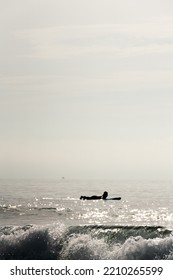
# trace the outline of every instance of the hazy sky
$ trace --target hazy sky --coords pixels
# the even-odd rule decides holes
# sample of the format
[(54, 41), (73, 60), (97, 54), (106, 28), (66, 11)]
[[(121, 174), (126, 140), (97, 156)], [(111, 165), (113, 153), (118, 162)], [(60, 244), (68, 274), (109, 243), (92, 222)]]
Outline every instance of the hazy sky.
[(173, 179), (173, 2), (168, 0), (32, 0), (1, 0), (0, 19), (0, 130), (0, 177), (46, 178), (74, 178), (139, 179)]

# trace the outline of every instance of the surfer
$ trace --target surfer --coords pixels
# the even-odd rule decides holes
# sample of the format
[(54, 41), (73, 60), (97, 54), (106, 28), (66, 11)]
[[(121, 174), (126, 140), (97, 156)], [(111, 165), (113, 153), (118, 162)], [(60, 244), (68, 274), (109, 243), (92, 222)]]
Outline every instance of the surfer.
[(108, 193), (106, 190), (103, 194), (104, 195), (99, 196), (95, 195), (88, 197), (90, 196), (81, 196), (80, 199), (87, 200), (95, 200), (104, 199), (105, 201), (106, 197), (107, 199)]

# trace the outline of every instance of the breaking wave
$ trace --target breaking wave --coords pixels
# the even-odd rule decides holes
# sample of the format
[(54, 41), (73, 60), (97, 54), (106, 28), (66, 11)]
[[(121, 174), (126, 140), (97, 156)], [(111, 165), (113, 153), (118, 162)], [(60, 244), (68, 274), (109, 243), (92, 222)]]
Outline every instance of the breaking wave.
[(33, 225), (1, 227), (0, 230), (0, 260), (23, 260), (46, 260), (60, 259), (69, 260), (83, 260), (85, 259), (92, 260), (111, 259), (128, 260), (173, 259), (173, 239), (172, 230), (161, 227), (137, 226), (105, 226), (101, 225), (97, 226), (93, 225), (79, 226), (74, 226), (66, 228), (61, 224), (54, 224), (42, 227)]

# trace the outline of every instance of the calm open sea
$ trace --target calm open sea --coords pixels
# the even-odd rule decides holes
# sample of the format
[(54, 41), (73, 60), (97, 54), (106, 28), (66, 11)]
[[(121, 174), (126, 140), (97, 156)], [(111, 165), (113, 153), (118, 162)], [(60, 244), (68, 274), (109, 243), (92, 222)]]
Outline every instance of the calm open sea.
[[(0, 180), (0, 259), (173, 259), (173, 181), (137, 181), (77, 180), (70, 180), (62, 179), (60, 180), (47, 180), (43, 181), (33, 180)], [(108, 191), (110, 197), (122, 196), (121, 201), (83, 201), (79, 199), (81, 195), (101, 195), (104, 191)]]

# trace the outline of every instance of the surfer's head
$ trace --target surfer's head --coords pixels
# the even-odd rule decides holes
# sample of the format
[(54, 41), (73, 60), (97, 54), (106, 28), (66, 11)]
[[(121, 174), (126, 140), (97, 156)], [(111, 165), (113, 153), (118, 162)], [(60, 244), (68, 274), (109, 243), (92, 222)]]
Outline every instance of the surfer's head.
[(108, 195), (108, 193), (109, 192), (105, 191), (102, 196), (103, 199), (106, 199)]

